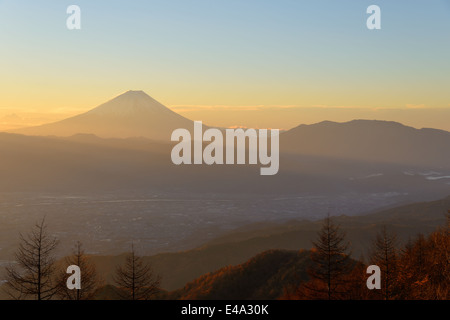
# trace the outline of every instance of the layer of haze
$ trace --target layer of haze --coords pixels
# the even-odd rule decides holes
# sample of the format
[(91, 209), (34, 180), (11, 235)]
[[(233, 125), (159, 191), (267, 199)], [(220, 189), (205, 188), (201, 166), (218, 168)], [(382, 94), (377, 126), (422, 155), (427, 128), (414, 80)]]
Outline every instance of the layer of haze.
[[(74, 3), (67, 1), (0, 0), (0, 130), (50, 122), (88, 110), (129, 89), (142, 90), (184, 116), (213, 125), (290, 128), (299, 124), (326, 120), (343, 121), (358, 118), (393, 120), (417, 127), (432, 127), (450, 130), (450, 90), (450, 0), (356, 1), (239, 0), (97, 1), (75, 1), (81, 7), (82, 30), (69, 31), (66, 27), (66, 8)], [(382, 31), (369, 31), (366, 27), (366, 7), (377, 3), (382, 9)]]

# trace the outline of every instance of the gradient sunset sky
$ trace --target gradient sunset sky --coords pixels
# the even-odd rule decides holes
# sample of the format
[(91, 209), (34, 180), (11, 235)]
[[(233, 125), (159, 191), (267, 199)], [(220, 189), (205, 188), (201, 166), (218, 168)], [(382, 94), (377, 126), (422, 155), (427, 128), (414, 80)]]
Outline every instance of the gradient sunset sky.
[[(450, 131), (450, 0), (344, 0), (318, 0), (312, 1), (290, 0), (242, 0), (72, 1), (0, 0), (0, 130), (56, 120), (88, 110), (127, 90), (142, 90), (167, 106), (193, 120), (202, 120), (209, 125), (264, 127), (288, 129), (302, 123), (311, 123), (324, 120), (345, 121), (357, 118), (392, 120), (417, 127), (434, 127)], [(366, 28), (366, 8), (372, 4), (380, 5), (382, 13), (382, 30), (371, 31)], [(81, 7), (81, 30), (67, 30), (66, 25), (66, 9), (71, 3)]]

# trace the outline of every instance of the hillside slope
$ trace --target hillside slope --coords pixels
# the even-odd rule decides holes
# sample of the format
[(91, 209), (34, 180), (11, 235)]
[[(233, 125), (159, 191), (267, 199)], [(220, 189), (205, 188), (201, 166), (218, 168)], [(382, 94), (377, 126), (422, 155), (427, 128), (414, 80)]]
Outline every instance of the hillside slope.
[[(309, 250), (312, 246), (311, 241), (316, 240), (316, 234), (321, 225), (321, 221), (291, 221), (283, 224), (271, 223), (251, 225), (239, 229), (222, 236), (195, 249), (182, 252), (168, 253), (163, 253), (143, 258), (162, 276), (162, 287), (167, 290), (174, 290), (204, 274), (221, 268), (228, 265), (235, 265), (243, 263), (252, 257), (264, 251), (273, 249), (296, 250)], [(429, 234), (445, 222), (445, 214), (450, 207), (450, 197), (438, 201), (426, 202), (407, 205), (385, 210), (364, 216), (352, 217), (343, 216), (334, 218), (335, 223), (340, 224), (352, 246), (352, 256), (359, 259), (362, 255), (367, 256), (367, 251), (372, 240), (383, 224), (397, 234), (400, 243), (404, 243), (419, 233)], [(116, 265), (123, 262), (124, 255), (117, 256), (92, 256), (101, 273), (110, 281)]]
[(202, 276), (194, 281), (187, 284), (181, 289), (169, 294), (167, 299), (193, 299), (226, 300), (269, 299), (278, 299), (283, 293), (283, 289), (289, 285), (297, 284), (308, 279), (306, 270), (310, 264), (310, 251), (305, 251), (270, 250), (259, 254), (244, 263), (240, 265), (224, 267), (217, 271)]

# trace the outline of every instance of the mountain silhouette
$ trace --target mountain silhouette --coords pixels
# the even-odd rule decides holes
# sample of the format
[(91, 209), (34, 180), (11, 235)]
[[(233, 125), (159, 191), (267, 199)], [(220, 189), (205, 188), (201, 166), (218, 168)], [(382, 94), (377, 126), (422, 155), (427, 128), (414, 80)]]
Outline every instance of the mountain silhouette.
[(130, 90), (95, 108), (87, 112), (56, 122), (33, 127), (24, 128), (15, 130), (12, 132), (28, 135), (50, 136), (51, 135), (64, 137), (79, 134), (94, 134), (100, 137), (107, 138), (145, 137), (150, 139), (170, 141), (171, 134), (174, 129), (181, 128), (192, 129), (194, 125), (192, 121), (172, 111), (142, 91), (132, 91)]
[[(450, 132), (428, 128), (418, 129), (395, 122), (375, 120), (353, 120), (348, 122), (340, 123), (329, 121), (308, 125), (303, 124), (280, 134), (280, 149), (281, 153), (374, 163), (400, 164), (406, 166), (425, 167), (429, 169), (450, 168)], [(192, 121), (172, 111), (142, 91), (128, 91), (85, 113), (60, 121), (39, 126), (17, 129), (10, 132), (28, 135), (68, 137), (73, 135), (86, 134), (95, 135), (102, 138), (122, 138), (141, 137), (166, 142), (170, 142), (171, 133), (178, 128), (184, 128), (192, 131), (194, 126)]]
[(310, 155), (340, 159), (348, 159), (368, 162), (389, 163), (418, 166), (450, 168), (450, 132), (428, 128), (418, 129), (395, 122), (374, 120), (354, 120), (343, 123), (325, 121), (310, 125), (301, 125), (286, 132), (281, 135), (280, 149), (285, 153)]

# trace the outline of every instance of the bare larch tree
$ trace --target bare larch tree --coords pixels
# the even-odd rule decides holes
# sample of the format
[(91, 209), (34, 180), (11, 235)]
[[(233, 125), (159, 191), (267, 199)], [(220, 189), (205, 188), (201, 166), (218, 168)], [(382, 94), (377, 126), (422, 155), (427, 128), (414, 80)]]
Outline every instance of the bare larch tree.
[(145, 263), (142, 258), (136, 254), (133, 244), (131, 250), (131, 251), (127, 256), (124, 265), (117, 268), (114, 277), (114, 281), (118, 289), (117, 293), (122, 299), (129, 300), (148, 300), (155, 294), (161, 290), (159, 288), (160, 284), (160, 277), (154, 273), (150, 265)]
[(378, 266), (381, 270), (382, 284), (381, 293), (384, 299), (387, 300), (394, 298), (398, 267), (398, 249), (397, 238), (395, 234), (391, 232), (388, 232), (386, 226), (383, 226), (381, 230), (377, 235), (372, 245), (370, 256), (371, 263)]
[(322, 226), (319, 232), (317, 241), (313, 242), (313, 248), (311, 252), (312, 266), (307, 272), (312, 280), (309, 290), (316, 293), (309, 298), (341, 299), (345, 293), (345, 280), (351, 271), (353, 266), (349, 257), (349, 244), (345, 239), (345, 233), (340, 230), (339, 226), (334, 224), (329, 216), (323, 222)]
[(14, 299), (26, 299), (33, 296), (36, 300), (47, 300), (52, 298), (55, 294), (57, 290), (57, 283), (54, 282), (55, 268), (53, 253), (59, 242), (55, 238), (48, 235), (44, 218), (40, 223), (36, 223), (30, 234), (26, 236), (20, 235), (21, 242), (18, 250), (15, 255), (16, 264), (8, 266), (6, 270), (7, 281), (6, 286), (6, 292)]
[[(77, 241), (74, 251), (72, 256), (66, 257), (62, 266), (62, 270), (59, 271), (58, 282), (59, 288), (58, 293), (58, 297), (63, 300), (92, 300), (97, 290), (103, 285), (103, 280), (97, 273), (95, 265), (90, 260), (83, 250), (81, 242)], [(71, 275), (66, 273), (67, 267), (72, 265), (75, 265), (79, 267), (81, 272), (81, 289), (76, 289), (70, 290), (67, 286), (67, 280)]]

